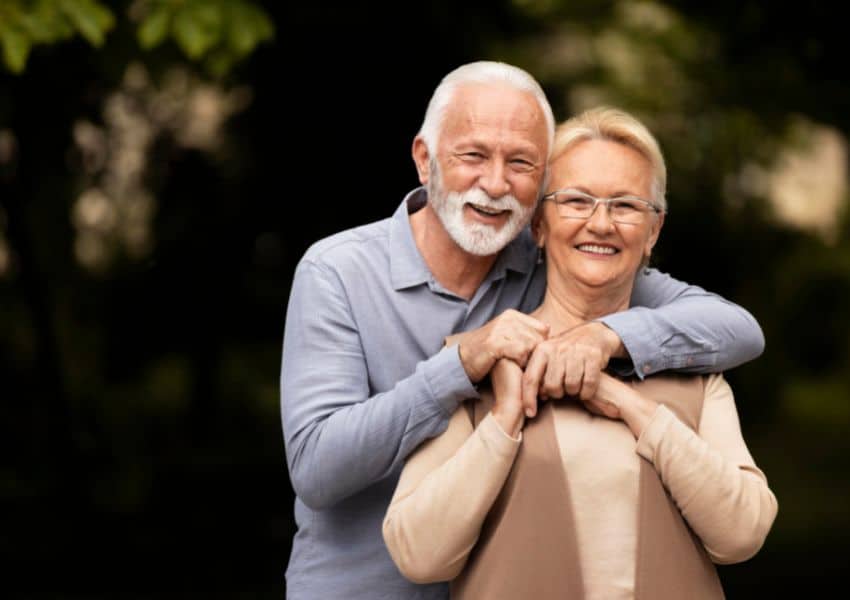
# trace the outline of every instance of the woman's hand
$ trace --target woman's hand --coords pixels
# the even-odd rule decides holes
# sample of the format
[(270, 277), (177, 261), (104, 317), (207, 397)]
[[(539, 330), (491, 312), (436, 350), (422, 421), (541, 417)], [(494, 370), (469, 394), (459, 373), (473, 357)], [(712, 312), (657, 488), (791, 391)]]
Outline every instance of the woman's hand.
[(612, 356), (625, 356), (625, 349), (617, 333), (600, 322), (588, 322), (570, 329), (539, 343), (534, 350), (525, 366), (523, 389), (524, 400), (528, 405), (539, 396), (545, 399), (554, 399), (569, 395), (577, 396), (585, 402), (590, 401), (596, 394), (600, 375)]
[[(492, 410), (493, 415), (504, 432), (514, 438), (518, 437), (524, 423), (524, 416), (525, 408), (523, 404), (521, 384), (523, 371), (514, 361), (507, 359), (500, 359), (495, 364), (491, 372), (491, 380), (494, 396), (494, 404)], [(536, 412), (536, 399), (534, 408)]]
[(636, 439), (640, 437), (642, 432), (651, 419), (659, 404), (641, 395), (628, 385), (605, 373), (601, 373), (598, 390), (595, 396), (589, 400), (583, 401), (590, 412), (614, 419), (621, 419), (629, 427)]

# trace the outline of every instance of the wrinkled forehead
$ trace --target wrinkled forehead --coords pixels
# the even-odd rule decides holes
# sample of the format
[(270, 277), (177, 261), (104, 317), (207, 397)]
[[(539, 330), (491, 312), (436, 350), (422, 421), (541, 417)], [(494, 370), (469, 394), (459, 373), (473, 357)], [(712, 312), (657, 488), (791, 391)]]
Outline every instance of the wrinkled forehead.
[(475, 138), (490, 139), (527, 146), (545, 156), (548, 144), (546, 119), (540, 106), (533, 94), (510, 87), (490, 84), (465, 84), (456, 89), (443, 117), (440, 139), (455, 141), (459, 138)]

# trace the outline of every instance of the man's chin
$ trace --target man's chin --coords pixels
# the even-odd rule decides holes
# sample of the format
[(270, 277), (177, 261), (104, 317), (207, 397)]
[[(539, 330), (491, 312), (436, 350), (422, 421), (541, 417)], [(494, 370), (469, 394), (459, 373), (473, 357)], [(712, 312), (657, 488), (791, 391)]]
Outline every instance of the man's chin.
[(474, 233), (465, 232), (462, 236), (452, 236), (454, 240), (462, 249), (470, 254), (481, 257), (486, 257), (496, 255), (509, 244), (513, 237), (501, 234), (504, 228), (497, 229), (488, 227), (485, 231), (479, 230)]

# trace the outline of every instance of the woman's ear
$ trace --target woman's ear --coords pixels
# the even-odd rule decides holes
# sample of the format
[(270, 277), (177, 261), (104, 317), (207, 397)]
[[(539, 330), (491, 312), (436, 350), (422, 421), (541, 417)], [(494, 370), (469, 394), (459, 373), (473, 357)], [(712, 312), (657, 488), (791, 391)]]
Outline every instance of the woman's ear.
[(536, 209), (531, 221), (531, 232), (538, 248), (543, 248), (545, 245), (546, 237), (545, 224), (543, 218), (543, 208), (542, 203)]
[(651, 255), (651, 252), (657, 242), (664, 223), (665, 213), (662, 212), (657, 214), (655, 219), (651, 226), (650, 232), (645, 245), (644, 254), (647, 258)]
[(413, 140), (412, 151), (412, 155), (417, 171), (420, 183), (423, 185), (427, 185), (430, 175), (430, 154), (424, 141), (419, 135)]

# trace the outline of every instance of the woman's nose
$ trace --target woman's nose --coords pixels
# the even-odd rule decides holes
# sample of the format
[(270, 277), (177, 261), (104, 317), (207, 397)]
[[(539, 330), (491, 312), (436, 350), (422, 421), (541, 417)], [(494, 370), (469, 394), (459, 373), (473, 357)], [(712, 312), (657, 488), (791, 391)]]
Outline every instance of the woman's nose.
[(592, 213), (588, 219), (587, 227), (592, 231), (600, 233), (608, 233), (614, 228), (614, 224), (611, 218), (608, 208), (608, 204), (602, 201), (598, 201)]

